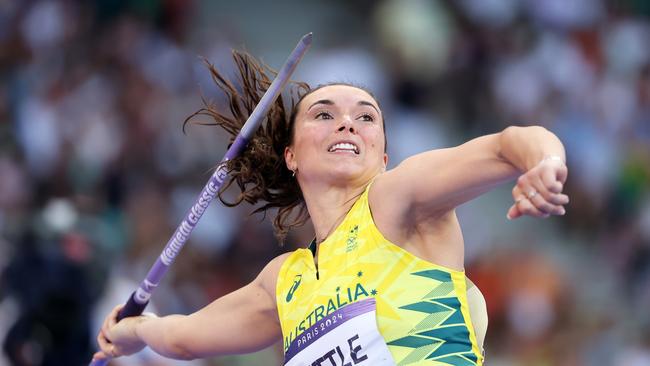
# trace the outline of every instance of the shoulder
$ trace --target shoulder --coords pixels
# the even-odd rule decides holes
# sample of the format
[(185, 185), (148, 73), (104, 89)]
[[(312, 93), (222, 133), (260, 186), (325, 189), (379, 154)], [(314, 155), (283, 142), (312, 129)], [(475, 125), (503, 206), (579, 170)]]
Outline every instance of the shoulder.
[(370, 211), (375, 225), (386, 239), (394, 243), (399, 243), (404, 235), (407, 229), (413, 221), (411, 206), (412, 198), (409, 197), (410, 191), (407, 187), (409, 183), (407, 178), (401, 175), (398, 167), (378, 175), (374, 180), (368, 191), (368, 206)]
[[(390, 214), (395, 218), (408, 216), (411, 206), (417, 199), (417, 191), (412, 188), (419, 184), (421, 180), (425, 179), (427, 172), (435, 170), (437, 165), (435, 161), (424, 164), (421, 154), (407, 158), (403, 161), (393, 168), (376, 176), (369, 190), (368, 195), (369, 204), (373, 210), (373, 218), (376, 213), (382, 215), (386, 213)], [(438, 153), (437, 149), (428, 152), (430, 156)]]
[(274, 298), (275, 294), (276, 287), (279, 274), (283, 265), (286, 261), (295, 251), (291, 251), (280, 255), (271, 260), (262, 270), (258, 276), (255, 281), (270, 295)]
[(436, 240), (438, 236), (447, 237), (453, 233), (454, 238), (458, 237), (457, 232), (457, 220), (454, 209), (442, 208), (426, 211), (418, 208), (418, 204), (423, 197), (417, 197), (418, 192), (411, 187), (420, 184), (424, 177), (405, 174), (403, 168), (418, 163), (417, 159), (411, 159), (406, 160), (399, 166), (376, 177), (368, 192), (368, 205), (375, 225), (385, 238), (394, 244), (404, 248), (407, 243), (411, 246), (425, 245)]

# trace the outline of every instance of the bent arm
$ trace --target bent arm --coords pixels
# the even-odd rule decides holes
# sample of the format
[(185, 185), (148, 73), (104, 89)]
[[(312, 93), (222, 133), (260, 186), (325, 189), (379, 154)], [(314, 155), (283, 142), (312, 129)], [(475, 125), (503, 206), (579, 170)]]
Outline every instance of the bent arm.
[(422, 217), (440, 216), (447, 213), (459, 205), (480, 195), (534, 167), (547, 156), (558, 156), (565, 159), (564, 147), (558, 138), (543, 127), (513, 127), (507, 128), (499, 133), (479, 137), (456, 147), (430, 151), (410, 157), (376, 181), (371, 194), (376, 197), (394, 197), (394, 200), (374, 200), (378, 205), (390, 204), (392, 211), (403, 218), (413, 214)]
[(521, 127), (510, 126), (500, 133), (500, 138), (501, 156), (517, 168), (519, 172), (525, 172), (533, 168), (545, 158), (552, 156), (556, 156), (561, 158), (564, 163), (566, 160), (564, 146), (556, 135), (544, 128), (539, 126)]

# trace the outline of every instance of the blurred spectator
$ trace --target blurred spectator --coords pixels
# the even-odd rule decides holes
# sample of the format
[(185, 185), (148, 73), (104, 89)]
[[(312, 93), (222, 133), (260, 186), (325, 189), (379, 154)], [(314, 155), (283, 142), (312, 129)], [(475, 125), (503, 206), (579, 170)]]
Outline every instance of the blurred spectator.
[(39, 238), (32, 232), (27, 232), (20, 241), (12, 262), (6, 269), (3, 276), (8, 295), (16, 298), (18, 305), (18, 316), (9, 329), (3, 344), (4, 351), (13, 365), (44, 365), (81, 364), (92, 355), (93, 346), (91, 340), (89, 316), (98, 291), (92, 287), (85, 268), (90, 255), (90, 248), (86, 238), (71, 232), (60, 238), (58, 243), (52, 243)]

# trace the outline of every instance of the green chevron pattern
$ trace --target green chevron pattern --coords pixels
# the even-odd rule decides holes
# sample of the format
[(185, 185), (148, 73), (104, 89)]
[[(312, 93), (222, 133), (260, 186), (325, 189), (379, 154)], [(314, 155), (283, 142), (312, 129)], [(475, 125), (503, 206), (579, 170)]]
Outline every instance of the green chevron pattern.
[(405, 336), (388, 342), (389, 346), (405, 347), (413, 349), (408, 355), (398, 362), (398, 366), (403, 366), (425, 361), (431, 361), (426, 364), (437, 365), (474, 366), (478, 363), (477, 357), (472, 351), (469, 331), (460, 310), (461, 306), (460, 302), (454, 294), (454, 287), (449, 273), (438, 270), (427, 270), (413, 273), (411, 275), (429, 278), (434, 282), (432, 290), (420, 301), (402, 306), (401, 309), (422, 313), (424, 318)]

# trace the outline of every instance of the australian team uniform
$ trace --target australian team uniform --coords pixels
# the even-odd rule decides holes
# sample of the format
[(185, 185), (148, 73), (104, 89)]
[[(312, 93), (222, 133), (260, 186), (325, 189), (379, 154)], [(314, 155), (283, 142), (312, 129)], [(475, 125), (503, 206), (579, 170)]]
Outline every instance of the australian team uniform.
[(276, 290), (276, 299), (284, 341), (285, 365), (290, 366), (379, 366), (398, 365), (431, 366), (435, 365), (478, 366), (483, 365), (483, 358), (472, 323), (468, 303), (465, 273), (430, 263), (415, 256), (385, 239), (374, 224), (368, 204), (368, 187), (338, 227), (320, 246), (318, 271), (314, 263), (315, 241), (308, 248), (296, 250), (286, 259), (280, 270)]

